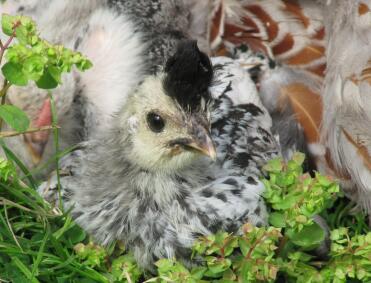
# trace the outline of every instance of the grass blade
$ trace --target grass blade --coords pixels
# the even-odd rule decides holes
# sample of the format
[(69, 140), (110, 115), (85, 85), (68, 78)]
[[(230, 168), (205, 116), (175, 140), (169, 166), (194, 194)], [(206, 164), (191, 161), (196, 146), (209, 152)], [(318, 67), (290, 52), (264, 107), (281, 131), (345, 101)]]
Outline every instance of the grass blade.
[(17, 268), (33, 283), (39, 283), (39, 280), (33, 277), (31, 271), (23, 264), (21, 260), (16, 257), (12, 257), (12, 261)]
[(48, 224), (47, 227), (46, 232), (41, 244), (39, 251), (37, 255), (36, 260), (33, 265), (32, 274), (32, 278), (35, 278), (35, 275), (39, 265), (40, 264), (43, 257), (43, 253), (45, 248), (45, 246), (49, 237), (50, 237), (50, 229)]
[(0, 139), (0, 143), (6, 155), (7, 159), (14, 162), (19, 168), (25, 176), (24, 176), (29, 182), (29, 184), (35, 191), (37, 187), (37, 183), (33, 177), (31, 173), (28, 169), (18, 157), (7, 147), (2, 139)]

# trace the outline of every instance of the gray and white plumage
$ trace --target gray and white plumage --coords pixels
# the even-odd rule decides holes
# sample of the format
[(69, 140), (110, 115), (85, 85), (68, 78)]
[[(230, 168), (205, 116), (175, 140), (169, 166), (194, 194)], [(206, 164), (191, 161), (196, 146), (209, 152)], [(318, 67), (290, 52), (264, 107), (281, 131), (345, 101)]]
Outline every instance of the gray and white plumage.
[[(140, 265), (147, 269), (151, 269), (153, 262), (160, 257), (175, 257), (189, 265), (192, 243), (198, 236), (205, 235), (221, 230), (236, 232), (241, 225), (248, 221), (256, 225), (265, 225), (267, 215), (261, 195), (264, 188), (258, 177), (262, 176), (261, 167), (267, 160), (277, 155), (276, 143), (270, 133), (270, 119), (263, 107), (256, 103), (258, 98), (255, 94), (240, 92), (241, 87), (250, 90), (252, 83), (247, 74), (236, 76), (236, 72), (244, 72), (233, 60), (226, 58), (219, 58), (213, 63), (216, 68), (216, 82), (212, 90), (216, 108), (211, 114), (212, 137), (215, 142), (218, 158), (216, 164), (206, 158), (192, 156), (168, 166), (167, 161), (159, 160), (151, 165), (151, 157), (143, 153), (133, 156), (132, 139), (137, 133), (129, 125), (134, 119), (126, 116), (131, 100), (137, 100), (149, 84), (155, 90), (154, 84), (160, 87), (161, 82), (154, 77), (144, 81), (137, 93), (133, 93), (110, 129), (99, 139), (86, 142), (62, 162), (62, 170), (66, 175), (62, 176), (63, 200), (66, 208), (73, 207), (71, 212), (74, 220), (95, 237), (100, 243), (107, 244), (114, 240), (122, 240), (134, 253)], [(48, 195), (54, 195), (55, 176), (39, 189)], [(144, 152), (147, 145), (142, 145)]]

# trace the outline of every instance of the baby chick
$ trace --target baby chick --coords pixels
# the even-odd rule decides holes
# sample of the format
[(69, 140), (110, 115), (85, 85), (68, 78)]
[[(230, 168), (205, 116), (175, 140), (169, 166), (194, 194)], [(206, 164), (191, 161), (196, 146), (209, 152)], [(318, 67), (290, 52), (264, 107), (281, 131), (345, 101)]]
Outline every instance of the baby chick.
[[(223, 230), (235, 233), (245, 221), (260, 226), (266, 224), (266, 210), (260, 195), (264, 187), (257, 177), (261, 175), (260, 169), (264, 161), (278, 154), (276, 144), (269, 131), (270, 119), (266, 112), (251, 100), (247, 92), (247, 100), (233, 97), (234, 87), (247, 87), (248, 74), (243, 81), (233, 81), (233, 61), (226, 58), (216, 63), (216, 79), (227, 78), (225, 85), (214, 84), (215, 110), (211, 111), (213, 98), (208, 90), (213, 80), (213, 68), (207, 56), (199, 51), (195, 41), (185, 41), (180, 44), (173, 56), (169, 58), (163, 71), (156, 75), (148, 76), (132, 94), (114, 119), (114, 124), (98, 138), (84, 143), (62, 161), (62, 196), (65, 209), (71, 209), (72, 217), (100, 243), (107, 244), (115, 240), (122, 240), (133, 252), (138, 262), (143, 268), (151, 270), (155, 261), (163, 257), (175, 257), (190, 266), (191, 245), (197, 237)], [(56, 196), (56, 175), (38, 189), (49, 200)]]

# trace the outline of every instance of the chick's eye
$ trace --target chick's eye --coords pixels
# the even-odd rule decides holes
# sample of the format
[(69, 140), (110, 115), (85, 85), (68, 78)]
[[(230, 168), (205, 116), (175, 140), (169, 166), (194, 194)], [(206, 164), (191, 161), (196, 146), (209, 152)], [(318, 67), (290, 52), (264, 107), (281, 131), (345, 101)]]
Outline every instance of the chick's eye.
[(165, 126), (165, 122), (161, 116), (155, 113), (152, 112), (147, 115), (147, 122), (149, 127), (153, 132), (157, 133), (162, 132)]

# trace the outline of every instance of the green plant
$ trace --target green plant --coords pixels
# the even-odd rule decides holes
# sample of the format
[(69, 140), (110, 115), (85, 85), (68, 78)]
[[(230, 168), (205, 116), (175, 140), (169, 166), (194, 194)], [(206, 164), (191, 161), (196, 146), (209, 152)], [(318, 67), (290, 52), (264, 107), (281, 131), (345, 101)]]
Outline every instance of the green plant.
[(3, 14), (1, 18), (2, 31), (8, 38), (5, 43), (0, 40), (0, 66), (4, 57), (6, 61), (1, 68), (4, 79), (0, 92), (1, 103), (0, 108), (0, 129), (3, 119), (12, 128), (17, 132), (4, 133), (0, 133), (0, 137), (12, 136), (20, 133), (51, 129), (49, 127), (34, 129), (29, 129), (30, 122), (25, 113), (20, 109), (13, 105), (5, 105), (7, 92), (12, 85), (19, 86), (26, 86), (30, 81), (34, 81), (39, 88), (44, 89), (53, 89), (61, 84), (61, 77), (63, 73), (70, 72), (74, 65), (81, 71), (89, 69), (92, 65), (90, 61), (81, 54), (65, 48), (59, 45), (54, 45), (40, 38), (38, 34), (36, 24), (30, 18), (23, 16), (12, 16)]
[(86, 233), (73, 223), (68, 215), (64, 215), (52, 208), (40, 197), (32, 186), (26, 184), (18, 177), (12, 160), (0, 159), (0, 176), (0, 281), (21, 282), (109, 282), (107, 278), (98, 271), (88, 266), (75, 254), (74, 246), (83, 240), (88, 241)]
[(297, 152), (287, 164), (278, 159), (273, 160), (266, 165), (265, 169), (269, 174), (269, 180), (263, 180), (266, 188), (265, 197), (268, 204), (270, 204), (273, 210), (269, 216), (269, 223), (275, 227), (284, 228), (286, 238), (298, 246), (305, 248), (313, 248), (319, 245), (325, 239), (325, 234), (323, 230), (317, 223), (313, 221), (313, 217), (332, 205), (339, 190), (339, 186), (330, 179), (317, 173), (313, 179), (309, 174), (303, 174), (302, 166), (305, 156)]

